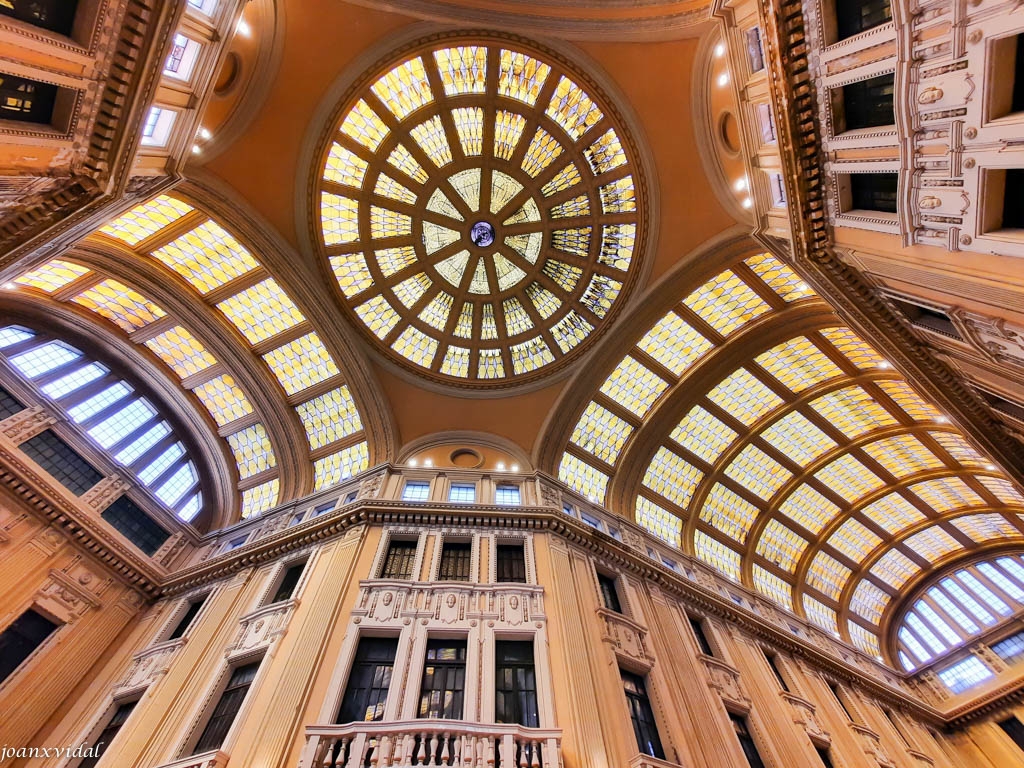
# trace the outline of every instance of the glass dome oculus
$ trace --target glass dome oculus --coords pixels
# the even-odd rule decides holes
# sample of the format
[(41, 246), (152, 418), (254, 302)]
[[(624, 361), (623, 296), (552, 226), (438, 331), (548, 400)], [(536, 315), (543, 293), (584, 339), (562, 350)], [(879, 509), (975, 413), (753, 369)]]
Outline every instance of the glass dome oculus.
[(578, 355), (606, 326), (633, 282), (643, 209), (635, 153), (614, 110), (598, 88), (552, 55), (521, 42), (476, 37), (466, 41), (450, 37), (414, 47), (368, 77), (341, 107), (334, 134), (325, 141), (315, 205), (319, 206), (318, 242), (355, 322), (392, 361), (435, 380), (480, 388), (508, 385), (540, 376)]

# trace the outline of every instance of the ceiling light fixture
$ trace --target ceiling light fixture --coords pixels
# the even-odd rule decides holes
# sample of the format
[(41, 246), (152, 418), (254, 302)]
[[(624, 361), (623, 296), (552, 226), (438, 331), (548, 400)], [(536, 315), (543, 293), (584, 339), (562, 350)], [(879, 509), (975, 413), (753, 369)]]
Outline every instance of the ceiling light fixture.
[(752, 198), (748, 197), (743, 200), (742, 205), (743, 209), (749, 209), (753, 206)]
[(241, 35), (245, 37), (249, 37), (251, 33), (251, 28), (247, 22), (243, 19), (239, 19), (239, 20), (236, 26), (236, 32)]
[(719, 86), (724, 86), (728, 84), (729, 80), (729, 76), (728, 72), (724, 72), (719, 75), (717, 82)]
[(500, 471), (505, 471), (506, 467), (505, 463), (503, 462), (498, 462), (497, 465), (497, 469)]
[(414, 458), (409, 461), (409, 465), (413, 467), (419, 466), (418, 465), (418, 460)]
[(720, 42), (715, 46), (714, 53), (717, 58), (723, 57), (725, 53), (725, 44)]

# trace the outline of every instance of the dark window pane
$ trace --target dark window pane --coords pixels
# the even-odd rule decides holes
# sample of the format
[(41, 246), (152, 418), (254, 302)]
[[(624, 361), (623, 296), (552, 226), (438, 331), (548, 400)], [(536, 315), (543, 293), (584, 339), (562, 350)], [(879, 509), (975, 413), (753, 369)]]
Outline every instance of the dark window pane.
[(398, 579), (411, 579), (417, 547), (417, 541), (390, 541), (381, 575), (381, 578)]
[(783, 691), (789, 691), (788, 686), (777, 664), (776, 657), (766, 654), (765, 657), (768, 664)]
[(249, 690), (259, 668), (259, 661), (245, 666), (236, 668), (232, 673), (227, 685), (212, 713), (192, 753), (197, 754), (217, 749), (221, 746)]
[(526, 583), (526, 571), (524, 549), (523, 544), (499, 544), (496, 548), (496, 562), (497, 582), (502, 583), (507, 582)]
[(597, 575), (603, 606), (610, 610), (618, 613), (622, 613), (621, 605), (619, 599), (617, 591), (616, 582), (614, 578), (598, 573)]
[(1024, 725), (1016, 716), (1012, 716), (998, 723), (1001, 729), (1013, 740), (1017, 747), (1024, 751)]
[(95, 748), (93, 756), (87, 757), (78, 764), (78, 768), (94, 768), (107, 749), (134, 709), (137, 702), (123, 703), (117, 708), (110, 720), (91, 746)]
[(850, 175), (853, 209), (897, 213), (897, 199), (898, 177), (897, 173), (859, 173)]
[(1024, 111), (1024, 34), (1019, 34), (1015, 36), (1015, 42), (1014, 79), (1010, 112), (1015, 113)]
[(171, 535), (159, 525), (127, 496), (121, 496), (110, 505), (101, 513), (101, 517), (128, 539), (147, 555), (153, 555)]
[(626, 671), (620, 670), (633, 728), (640, 751), (644, 754), (661, 759), (665, 758), (652, 709), (647, 695), (644, 678)]
[(292, 597), (306, 564), (305, 559), (304, 561), (291, 565), (286, 569), (272, 598), (271, 603), (275, 603), (290, 599)]
[(830, 682), (829, 681), (828, 686), (834, 697), (848, 719), (852, 722), (854, 720), (843, 699), (841, 692), (837, 684)]
[(2, 387), (0, 387), (0, 420), (5, 419), (24, 409), (24, 406), (10, 393)]
[(472, 546), (471, 542), (447, 542), (443, 544), (439, 572), (439, 579), (444, 580), (469, 581), (470, 577)]
[(0, 683), (7, 678), (60, 626), (33, 609), (29, 609), (12, 622), (0, 635)]
[(838, 40), (842, 40), (887, 22), (893, 19), (889, 0), (836, 0), (836, 13)]
[(846, 131), (873, 127), (893, 125), (895, 121), (893, 101), (894, 93), (894, 74), (890, 73), (843, 86), (843, 114)]
[(495, 702), (495, 722), (500, 723), (520, 724), (529, 727), (539, 727), (539, 714), (534, 663), (533, 645), (532, 641), (497, 641), (495, 648), (496, 661)]
[(465, 683), (466, 642), (462, 640), (429, 640), (427, 646), (426, 659), (421, 687), (421, 694), (417, 716), (421, 718), (463, 719), (463, 698)]
[(377, 638), (365, 637), (360, 640), (336, 723), (346, 723), (356, 721), (378, 721), (383, 719), (385, 705), (390, 683), (398, 642), (396, 638)]
[(704, 630), (702, 622), (698, 619), (689, 617), (690, 624), (696, 638), (699, 647), (702, 653), (708, 656), (714, 655), (710, 644)]
[(829, 749), (824, 747), (816, 746), (815, 748), (824, 767), (825, 768), (835, 768), (831, 760)]
[(43, 124), (51, 123), (58, 90), (56, 85), (38, 82), (0, 72), (0, 119)]
[(733, 724), (735, 732), (745, 755), (750, 768), (765, 768), (764, 764), (760, 756), (752, 736), (748, 728), (746, 719), (741, 716), (730, 713), (730, 718)]
[(1024, 168), (1010, 168), (1005, 171), (1005, 183), (1003, 209), (1002, 224), (1002, 229), (1019, 229), (1024, 228)]
[(0, 5), (0, 15), (6, 15), (39, 27), (64, 35), (71, 35), (78, 0), (1, 0)]
[(19, 448), (72, 493), (80, 495), (96, 485), (104, 476), (51, 430), (47, 430), (19, 444)]
[(167, 639), (176, 639), (183, 636), (205, 603), (206, 595), (198, 599), (191, 602), (173, 630)]

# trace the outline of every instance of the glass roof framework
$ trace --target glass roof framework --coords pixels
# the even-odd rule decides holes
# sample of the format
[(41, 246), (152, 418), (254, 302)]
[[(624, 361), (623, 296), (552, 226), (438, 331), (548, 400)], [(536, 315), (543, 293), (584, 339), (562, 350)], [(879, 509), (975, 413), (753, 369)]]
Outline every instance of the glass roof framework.
[[(819, 322), (814, 328), (786, 339), (787, 321), (773, 319), (797, 304), (826, 306), (794, 272), (766, 253), (739, 262), (700, 286), (650, 328), (610, 374), (575, 426), (558, 469), (561, 480), (598, 503), (610, 503), (606, 493), (623, 466), (647, 465), (635, 488), (617, 488), (616, 503), (632, 503), (639, 525), (874, 656), (881, 656), (883, 627), (903, 586), (993, 541), (1024, 540), (1024, 496), (932, 406), (921, 398), (873, 348), (836, 321)], [(716, 360), (750, 358), (694, 395), (688, 383)], [(661, 436), (652, 456), (629, 455), (641, 432), (650, 446), (657, 437)], [(667, 413), (663, 404), (680, 391), (681, 412)], [(756, 322), (759, 332), (740, 342), (744, 330)], [(770, 335), (784, 341), (765, 343)]]
[(354, 321), (386, 355), (406, 368), (439, 381), (477, 387), (501, 386), (535, 377), (578, 355), (610, 320), (634, 282), (643, 234), (643, 198), (634, 151), (616, 113), (597, 87), (563, 65), (554, 55), (484, 39), (462, 42), (451, 38), (406, 54), (374, 76), (349, 99), (338, 120), (338, 129), (323, 146), (320, 185), (314, 196), (319, 243)]
[(114, 463), (123, 467), (161, 504), (185, 521), (191, 521), (204, 506), (199, 473), (184, 444), (149, 398), (139, 393), (137, 387), (115, 374), (103, 363), (91, 358), (74, 345), (20, 325), (0, 325), (0, 356), (34, 389), (40, 399), (51, 401)]
[[(216, 221), (186, 201), (165, 194), (139, 206), (99, 230), (92, 238), (128, 249), (189, 283), (198, 301), (204, 301), (239, 331), (241, 338), (279, 384), (282, 398), (292, 407), (307, 436), (313, 475), (313, 490), (324, 488), (367, 468), (369, 459), (365, 433), (354, 399), (333, 356), (284, 288), (261, 266), (258, 257)], [(280, 502), (280, 472), (270, 433), (242, 385), (203, 342), (212, 335), (225, 336), (218, 328), (200, 328), (174, 317), (150, 297), (122, 281), (79, 263), (71, 256), (48, 263), (14, 280), (16, 289), (42, 293), (54, 300), (79, 305), (119, 327), (133, 343), (141, 344), (163, 361), (183, 387), (191, 391), (213, 420), (237, 465), (242, 517), (254, 516)]]

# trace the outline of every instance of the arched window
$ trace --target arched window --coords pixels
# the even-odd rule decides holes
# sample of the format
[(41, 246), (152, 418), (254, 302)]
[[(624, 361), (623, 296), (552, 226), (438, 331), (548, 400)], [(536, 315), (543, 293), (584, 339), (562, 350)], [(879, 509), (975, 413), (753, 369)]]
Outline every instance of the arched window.
[(124, 467), (158, 500), (183, 520), (191, 520), (203, 508), (199, 474), (184, 445), (157, 407), (132, 384), (67, 342), (22, 326), (0, 326), (0, 356), (9, 366), (6, 373), (34, 389), (39, 401), (51, 402), (89, 437), (115, 463)]

